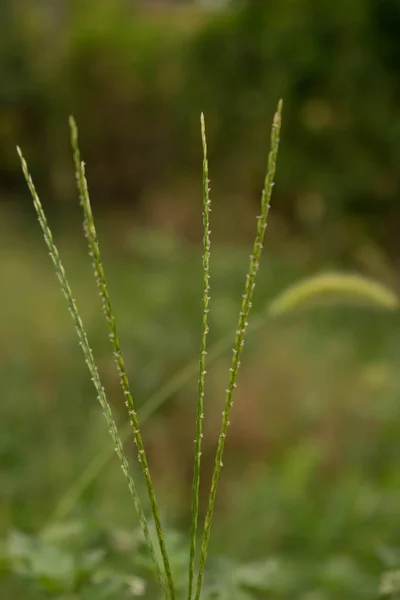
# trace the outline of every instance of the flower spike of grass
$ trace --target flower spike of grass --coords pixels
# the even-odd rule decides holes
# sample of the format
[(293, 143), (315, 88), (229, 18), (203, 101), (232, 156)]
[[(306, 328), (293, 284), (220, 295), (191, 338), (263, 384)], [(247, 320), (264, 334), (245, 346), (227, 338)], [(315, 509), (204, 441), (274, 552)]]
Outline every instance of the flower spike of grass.
[(150, 502), (166, 576), (171, 600), (175, 600), (175, 594), (171, 568), (165, 543), (162, 525), (152, 480), (142, 438), (134, 400), (130, 387), (117, 329), (115, 315), (112, 308), (101, 257), (100, 249), (91, 206), (84, 164), (81, 160), (78, 139), (78, 129), (74, 117), (69, 118), (71, 137), (71, 142), (75, 167), (77, 185), (84, 216), (84, 228), (89, 246), (89, 252), (92, 259), (94, 272), (104, 314), (108, 323), (110, 340), (112, 345), (115, 362), (117, 367), (133, 434), (138, 453), (138, 459), (141, 466)]
[(120, 461), (121, 467), (127, 481), (129, 490), (133, 499), (140, 526), (144, 535), (147, 545), (153, 559), (157, 577), (167, 599), (168, 594), (164, 577), (160, 569), (148, 527), (146, 518), (133, 480), (130, 474), (128, 462), (123, 452), (123, 445), (104, 390), (82, 320), (79, 313), (60, 257), (38, 195), (21, 150), (18, 146), (17, 151), (21, 161), (22, 170), (32, 197), (34, 205), (50, 256), (54, 264), (57, 276), (60, 282), (62, 291), (67, 301), (69, 311), (72, 317), (82, 351), (98, 396), (98, 399), (108, 426), (110, 434), (114, 444), (115, 451)]
[(220, 472), (223, 465), (223, 456), (231, 409), (233, 405), (232, 397), (236, 387), (241, 355), (248, 326), (248, 317), (252, 304), (252, 300), (260, 259), (269, 211), (275, 174), (281, 124), (282, 100), (280, 100), (273, 121), (271, 135), (271, 146), (268, 159), (268, 166), (261, 201), (261, 212), (257, 219), (257, 230), (250, 261), (239, 317), (233, 353), (228, 386), (226, 390), (225, 405), (222, 415), (221, 431), (219, 436), (208, 504), (203, 533), (195, 600), (200, 600), (205, 565), (207, 554), (216, 495)]
[(194, 462), (191, 527), (190, 538), (189, 576), (188, 587), (188, 600), (192, 598), (196, 549), (196, 542), (198, 518), (200, 476), (202, 434), (202, 424), (204, 417), (204, 399), (206, 370), (205, 365), (207, 350), (207, 335), (209, 331), (208, 319), (210, 296), (210, 221), (211, 201), (209, 195), (209, 180), (207, 150), (207, 145), (204, 114), (201, 113), (201, 132), (203, 152), (203, 310), (202, 323), (201, 346), (199, 364), (198, 398), (197, 407), (196, 430)]

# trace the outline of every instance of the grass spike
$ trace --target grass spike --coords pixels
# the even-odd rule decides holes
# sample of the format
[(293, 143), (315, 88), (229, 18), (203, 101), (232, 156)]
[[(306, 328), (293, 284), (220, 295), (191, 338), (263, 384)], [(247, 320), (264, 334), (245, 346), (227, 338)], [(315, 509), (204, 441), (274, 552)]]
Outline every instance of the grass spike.
[(112, 308), (103, 266), (100, 250), (90, 199), (84, 164), (80, 156), (77, 125), (72, 115), (69, 120), (71, 138), (77, 185), (84, 216), (84, 229), (88, 242), (90, 255), (93, 260), (93, 268), (105, 318), (108, 324), (110, 341), (112, 345), (115, 362), (117, 367), (133, 434), (138, 453), (138, 460), (141, 466), (150, 502), (166, 576), (171, 600), (175, 600), (175, 593), (171, 568), (165, 543), (160, 514), (157, 503), (153, 484), (145, 451), (134, 399), (132, 394), (119, 339), (114, 312)]
[(252, 300), (260, 259), (269, 211), (275, 174), (281, 124), (282, 100), (280, 100), (273, 121), (271, 135), (271, 147), (268, 159), (268, 167), (261, 199), (261, 212), (257, 219), (257, 230), (250, 261), (239, 317), (233, 353), (228, 386), (226, 390), (225, 405), (222, 415), (221, 431), (219, 436), (208, 504), (204, 527), (201, 550), (198, 576), (196, 589), (195, 600), (200, 600), (205, 565), (207, 554), (216, 495), (220, 472), (223, 465), (223, 456), (231, 409), (233, 405), (232, 399), (236, 385), (240, 364), (240, 359), (244, 344), (246, 332), (248, 327), (248, 317), (252, 304)]
[(197, 405), (196, 431), (194, 463), (190, 541), (189, 573), (188, 586), (188, 600), (191, 600), (193, 591), (194, 569), (196, 550), (196, 542), (198, 519), (200, 475), (202, 438), (202, 425), (204, 417), (204, 400), (206, 371), (205, 366), (207, 350), (207, 335), (209, 331), (208, 320), (210, 297), (210, 222), (211, 201), (209, 194), (209, 178), (205, 121), (203, 113), (201, 113), (201, 133), (203, 152), (203, 308), (201, 342), (199, 365), (198, 398)]
[(55, 267), (56, 273), (60, 283), (62, 291), (67, 301), (69, 311), (72, 317), (85, 360), (92, 378), (104, 416), (106, 420), (116, 453), (120, 461), (121, 467), (127, 481), (128, 487), (132, 497), (140, 525), (153, 560), (158, 580), (164, 592), (165, 597), (168, 598), (165, 581), (160, 568), (147, 524), (146, 518), (133, 480), (130, 474), (128, 462), (123, 452), (123, 445), (107, 399), (105, 391), (101, 381), (91, 348), (89, 344), (82, 320), (79, 313), (57, 248), (54, 242), (53, 237), (26, 162), (21, 150), (17, 145), (17, 151), (21, 161), (22, 170), (32, 197), (34, 205), (49, 253)]
[(274, 317), (289, 313), (297, 309), (306, 307), (316, 302), (326, 300), (332, 305), (336, 302), (351, 304), (355, 302), (359, 305), (370, 305), (380, 309), (392, 310), (399, 309), (399, 299), (394, 292), (382, 284), (367, 277), (356, 274), (345, 273), (325, 272), (301, 280), (288, 288), (276, 297), (269, 307), (269, 314)]

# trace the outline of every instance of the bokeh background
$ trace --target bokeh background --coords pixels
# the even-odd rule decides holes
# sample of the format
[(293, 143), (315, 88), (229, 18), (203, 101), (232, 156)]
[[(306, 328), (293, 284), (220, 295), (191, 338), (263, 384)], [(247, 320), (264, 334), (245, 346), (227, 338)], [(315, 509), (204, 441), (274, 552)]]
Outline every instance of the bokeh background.
[[(143, 430), (179, 581), (185, 583), (190, 505), (197, 372), (186, 378), (187, 366), (196, 362), (201, 330), (201, 169), (200, 110), (206, 116), (212, 189), (212, 292), (210, 345), (233, 336), (266, 166), (271, 120), (278, 98), (284, 98), (284, 122), (273, 205), (253, 309), (259, 315), (275, 295), (304, 276), (331, 270), (359, 272), (398, 291), (400, 201), (400, 0), (202, 0), (26, 0), (0, 0), (0, 534), (0, 596), (9, 600), (156, 597), (137, 534), (137, 523), (79, 347), (42, 238), (14, 147), (22, 146), (62, 254), (118, 423), (126, 424), (124, 407), (82, 231), (69, 143), (68, 114), (76, 116), (103, 256), (133, 389), (142, 413), (147, 415)], [(400, 555), (400, 324), (398, 313), (334, 304), (266, 321), (249, 336), (241, 371), (214, 524), (204, 598), (243, 600), (261, 598), (314, 600), (368, 598), (395, 591)], [(209, 364), (200, 511), (204, 514), (231, 353), (229, 349)], [(126, 451), (135, 465), (135, 453), (128, 438)]]

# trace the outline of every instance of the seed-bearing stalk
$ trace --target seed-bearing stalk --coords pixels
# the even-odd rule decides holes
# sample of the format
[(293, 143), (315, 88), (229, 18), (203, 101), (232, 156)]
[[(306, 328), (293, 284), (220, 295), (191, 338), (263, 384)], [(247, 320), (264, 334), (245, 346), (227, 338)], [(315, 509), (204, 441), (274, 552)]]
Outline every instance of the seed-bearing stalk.
[(104, 314), (108, 324), (109, 336), (113, 349), (114, 358), (118, 371), (133, 434), (138, 453), (138, 460), (141, 466), (150, 501), (152, 511), (169, 590), (171, 600), (175, 600), (175, 593), (170, 564), (165, 543), (162, 525), (152, 480), (141, 434), (134, 399), (130, 389), (130, 385), (123, 357), (114, 313), (112, 308), (105, 276), (90, 200), (84, 164), (81, 160), (78, 142), (78, 129), (74, 118), (70, 117), (71, 142), (75, 166), (77, 185), (84, 216), (84, 226), (85, 234), (88, 240), (90, 256), (93, 260), (93, 268)]
[(196, 428), (192, 501), (192, 514), (190, 538), (189, 576), (188, 589), (188, 600), (191, 600), (193, 590), (194, 568), (196, 549), (196, 542), (198, 518), (200, 475), (202, 436), (202, 426), (204, 415), (205, 376), (206, 372), (205, 365), (207, 350), (207, 335), (209, 331), (208, 319), (210, 296), (210, 221), (211, 201), (209, 195), (209, 180), (205, 123), (203, 112), (201, 118), (201, 130), (203, 153), (203, 310), (201, 344), (199, 368), (198, 394)]

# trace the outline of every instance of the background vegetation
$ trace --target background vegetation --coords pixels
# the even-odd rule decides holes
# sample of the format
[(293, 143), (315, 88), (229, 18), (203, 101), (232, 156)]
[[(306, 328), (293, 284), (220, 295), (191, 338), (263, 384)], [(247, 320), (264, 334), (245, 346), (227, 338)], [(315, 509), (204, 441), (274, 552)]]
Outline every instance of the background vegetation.
[[(397, 289), (398, 264), (399, 168), (400, 1), (396, 0), (321, 1), (279, 0), (214, 3), (159, 3), (112, 0), (31, 1), (2, 0), (0, 7), (0, 351), (0, 531), (2, 540), (0, 596), (8, 599), (77, 598), (120, 598), (127, 592), (152, 598), (155, 591), (141, 587), (147, 573), (130, 500), (115, 460), (111, 459), (56, 527), (38, 537), (68, 489), (109, 442), (58, 286), (42, 241), (20, 171), (15, 143), (23, 148), (61, 248), (116, 413), (124, 422), (124, 409), (81, 231), (68, 138), (67, 114), (74, 113), (80, 126), (82, 147), (113, 300), (133, 386), (144, 411), (149, 398), (198, 354), (201, 324), (201, 148), (198, 116), (202, 109), (207, 117), (213, 205), (212, 301), (210, 343), (233, 331), (264, 174), (271, 117), (278, 97), (285, 98), (285, 116), (276, 188), (254, 312), (260, 311), (275, 294), (303, 275), (334, 268), (363, 272)], [(399, 315), (351, 307), (320, 308), (271, 321), (248, 339), (222, 479), (206, 590), (214, 598), (300, 598), (306, 600), (377, 597), (397, 584), (381, 575), (399, 566), (400, 480)], [(185, 574), (188, 538), (196, 385), (196, 377), (172, 393), (146, 423), (144, 433), (179, 573)], [(227, 352), (209, 370), (202, 489), (202, 511), (207, 496), (223, 394), (230, 357)]]

